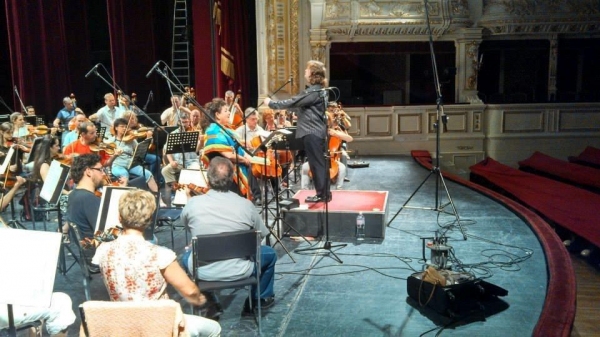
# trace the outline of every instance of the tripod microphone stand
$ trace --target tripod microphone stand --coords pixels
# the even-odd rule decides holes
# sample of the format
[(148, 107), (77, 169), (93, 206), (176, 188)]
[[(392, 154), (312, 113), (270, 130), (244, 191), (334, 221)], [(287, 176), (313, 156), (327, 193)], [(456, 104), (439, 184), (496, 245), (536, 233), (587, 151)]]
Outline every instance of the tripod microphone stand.
[[(453, 201), (440, 169), (439, 159), (440, 157), (440, 135), (442, 124), (446, 127), (447, 117), (443, 112), (443, 102), (440, 81), (433, 46), (433, 39), (430, 24), (427, 0), (425, 0), (425, 12), (427, 20), (427, 26), (429, 34), (429, 42), (431, 59), (433, 71), (434, 81), (437, 97), (436, 102), (437, 108), (436, 121), (434, 125), (436, 132), (436, 154), (435, 163), (430, 172), (417, 188), (395, 214), (387, 224), (388, 227), (404, 208), (423, 209), (450, 214), (455, 216), (456, 222), (463, 236), (464, 241), (468, 239), (461, 223), (460, 217)], [(436, 177), (435, 186), (435, 205), (432, 207), (415, 207), (407, 205), (416, 194), (432, 175)], [(440, 184), (443, 186), (449, 201), (445, 204), (441, 204), (439, 193), (439, 188)], [(445, 212), (444, 208), (449, 205), (452, 207), (452, 212)]]

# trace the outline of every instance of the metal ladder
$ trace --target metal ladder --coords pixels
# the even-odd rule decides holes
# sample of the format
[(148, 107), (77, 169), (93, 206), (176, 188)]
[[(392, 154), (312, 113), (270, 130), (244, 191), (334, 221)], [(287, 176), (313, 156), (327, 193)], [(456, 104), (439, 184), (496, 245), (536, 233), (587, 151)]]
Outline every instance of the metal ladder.
[(187, 0), (174, 0), (174, 9), (172, 43), (172, 49), (171, 68), (173, 72), (179, 79), (184, 86), (190, 86), (191, 79), (190, 76), (190, 60), (189, 41), (191, 38), (191, 31), (188, 30), (188, 21)]

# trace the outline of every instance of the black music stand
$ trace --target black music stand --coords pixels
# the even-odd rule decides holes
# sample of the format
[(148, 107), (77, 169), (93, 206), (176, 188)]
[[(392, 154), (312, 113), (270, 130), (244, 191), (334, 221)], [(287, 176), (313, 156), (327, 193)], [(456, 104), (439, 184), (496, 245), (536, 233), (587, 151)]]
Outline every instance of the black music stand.
[[(178, 132), (170, 133), (167, 137), (167, 141), (164, 148), (164, 153), (167, 154), (181, 153), (196, 152), (196, 150), (200, 133), (199, 131), (194, 131), (192, 132)], [(185, 168), (185, 158), (183, 158), (183, 168)]]
[[(272, 145), (274, 150), (284, 150), (288, 152), (294, 151), (292, 161), (295, 165), (295, 152), (305, 149), (302, 140), (295, 137), (297, 128), (295, 127), (289, 127), (284, 129), (290, 132), (285, 135), (283, 141), (276, 142)], [(287, 186), (285, 189), (279, 192), (278, 196), (287, 191), (287, 199), (291, 198), (290, 197), (290, 191), (295, 194), (294, 190), (290, 188), (289, 175), (289, 166), (286, 170), (285, 178), (285, 182)]]
[(97, 137), (99, 137), (102, 141), (102, 138), (103, 140), (106, 133), (107, 128), (105, 126), (101, 126), (98, 128)]
[[(145, 158), (152, 140), (153, 139), (145, 139), (145, 140), (137, 144), (137, 145), (132, 156), (132, 159), (128, 167), (128, 171), (132, 168), (137, 167), (135, 166), (141, 165), (143, 166), (145, 162)], [(145, 172), (144, 174), (144, 180), (145, 178)]]
[(41, 125), (39, 122), (38, 116), (34, 115), (30, 115), (28, 116), (24, 116), (24, 119), (26, 123), (32, 125), (32, 126), (36, 126)]
[(26, 164), (31, 162), (34, 159), (36, 151), (38, 146), (44, 138), (45, 137), (36, 137), (33, 141), (29, 155)]

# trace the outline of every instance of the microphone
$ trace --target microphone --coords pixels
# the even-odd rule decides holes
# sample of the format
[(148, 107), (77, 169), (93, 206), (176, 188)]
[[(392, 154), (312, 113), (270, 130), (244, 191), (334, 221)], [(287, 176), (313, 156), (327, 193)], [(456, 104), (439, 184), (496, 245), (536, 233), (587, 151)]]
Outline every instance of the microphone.
[(155, 63), (155, 64), (146, 75), (146, 78), (148, 78), (156, 69), (162, 61), (160, 60)]
[(337, 89), (337, 87), (326, 87), (319, 89), (314, 89), (306, 92), (309, 93), (323, 91), (329, 91), (335, 89)]
[(150, 100), (153, 100), (153, 94), (152, 89), (149, 94)]
[(96, 72), (98, 67), (101, 64), (99, 63), (95, 65), (85, 76), (85, 78), (88, 78), (92, 73)]
[(290, 74), (290, 79), (289, 77), (288, 83), (291, 83), (292, 87), (293, 85), (293, 74)]

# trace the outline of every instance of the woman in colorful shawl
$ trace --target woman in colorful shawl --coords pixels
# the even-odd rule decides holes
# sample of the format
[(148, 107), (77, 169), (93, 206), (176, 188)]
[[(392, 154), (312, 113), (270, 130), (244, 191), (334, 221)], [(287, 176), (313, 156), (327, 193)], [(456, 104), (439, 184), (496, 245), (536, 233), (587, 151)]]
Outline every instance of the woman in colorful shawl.
[(250, 171), (251, 165), (251, 156), (239, 147), (236, 149), (234, 138), (237, 134), (232, 130), (227, 128), (230, 113), (224, 100), (220, 99), (214, 99), (208, 106), (209, 115), (218, 123), (211, 123), (205, 131), (205, 143), (202, 161), (206, 168), (211, 160), (215, 155), (220, 155), (232, 161), (237, 167), (234, 173), (234, 181), (238, 188), (239, 194), (249, 199), (254, 199), (255, 204), (260, 202), (260, 189)]

